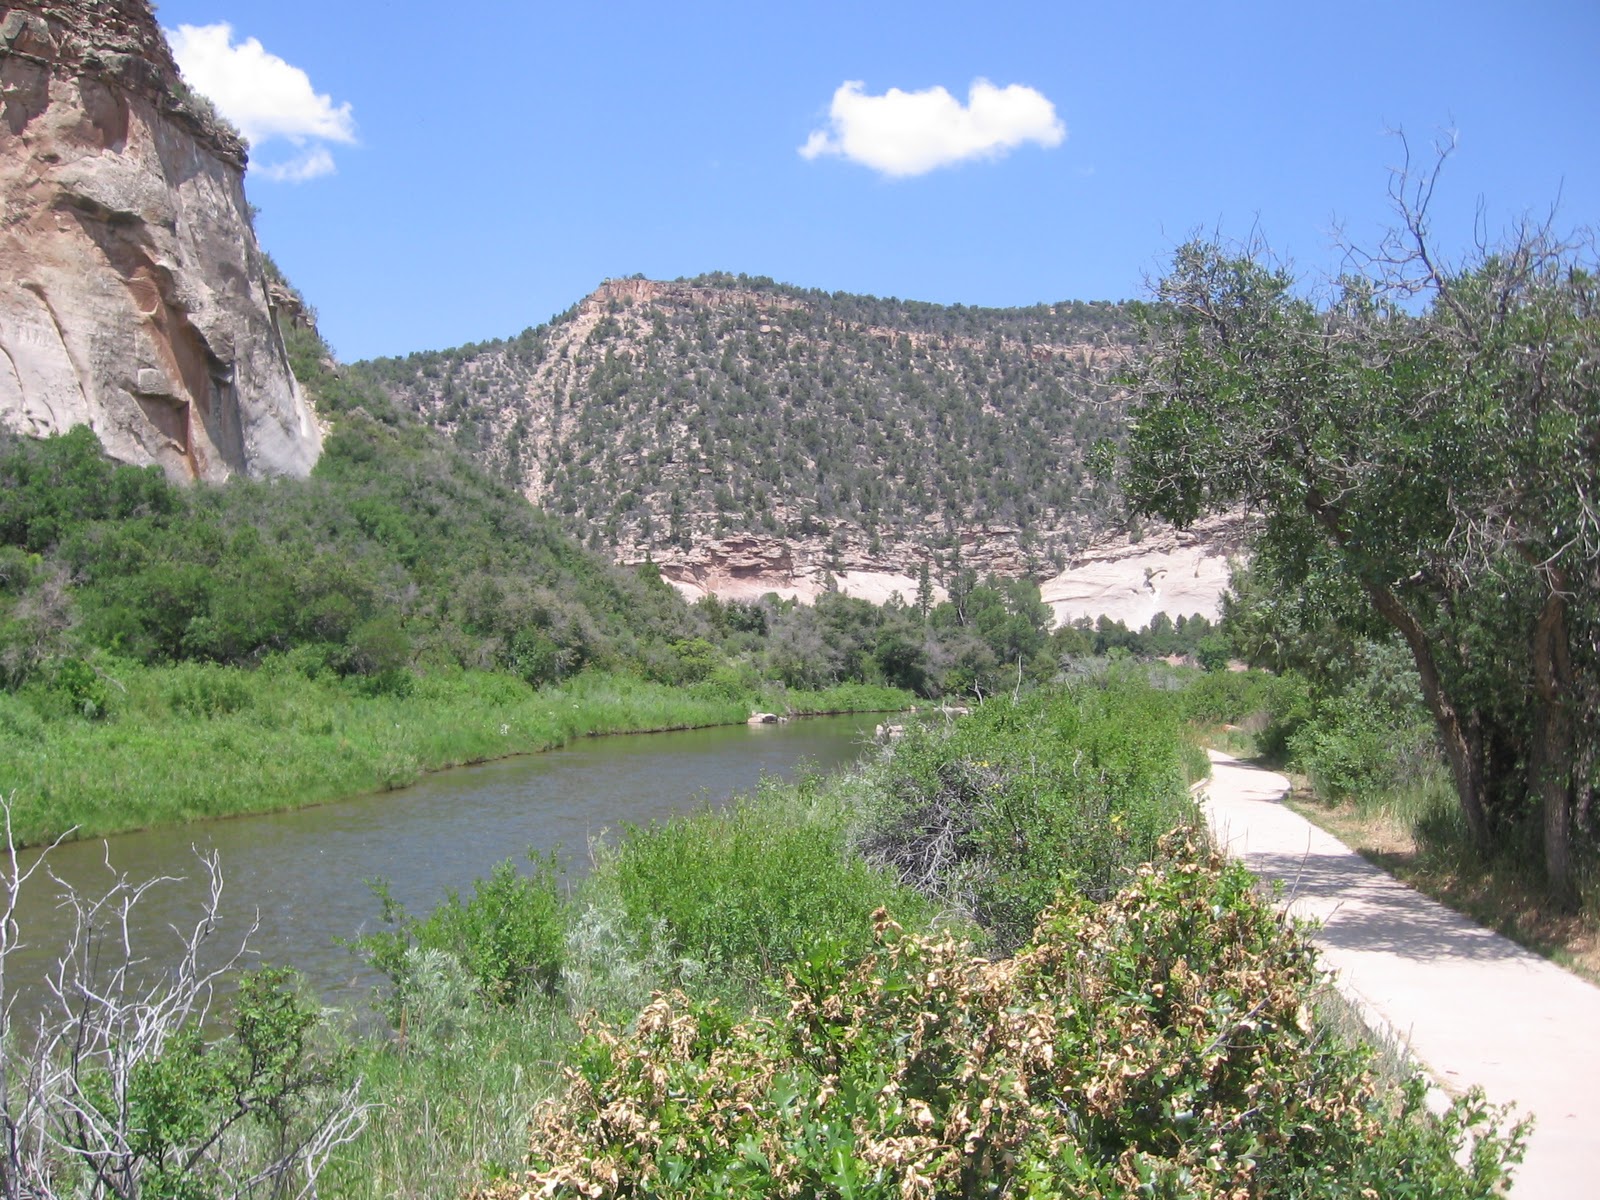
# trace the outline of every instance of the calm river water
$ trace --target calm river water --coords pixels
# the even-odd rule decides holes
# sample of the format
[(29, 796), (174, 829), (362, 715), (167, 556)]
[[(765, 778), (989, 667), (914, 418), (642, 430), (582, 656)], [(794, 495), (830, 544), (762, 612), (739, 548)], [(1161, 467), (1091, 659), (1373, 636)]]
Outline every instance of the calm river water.
[[(380, 927), (378, 906), (364, 880), (380, 876), (390, 880), (394, 896), (415, 914), (428, 911), (449, 887), (467, 891), (498, 862), (533, 850), (558, 852), (573, 877), (585, 872), (590, 840), (625, 823), (643, 824), (719, 803), (753, 788), (763, 775), (790, 776), (802, 762), (829, 769), (857, 758), (879, 717), (860, 715), (802, 720), (782, 726), (740, 727), (589, 739), (560, 750), (434, 774), (405, 790), (291, 812), (211, 822), (58, 847), (48, 858), (55, 875), (85, 893), (103, 891), (112, 877), (105, 864), (135, 880), (179, 874), (187, 879), (151, 889), (139, 906), (139, 927), (152, 960), (171, 950), (171, 927), (192, 928), (203, 892), (195, 849), (219, 853), (225, 882), (221, 941), (234, 943), (254, 919), (260, 924), (250, 941), (257, 962), (294, 965), (332, 1003), (350, 1003), (366, 996), (374, 980), (335, 940)], [(59, 889), (40, 873), (31, 881), (17, 916), (28, 950), (10, 963), (8, 984), (15, 990), (37, 980), (69, 928), (55, 901)]]

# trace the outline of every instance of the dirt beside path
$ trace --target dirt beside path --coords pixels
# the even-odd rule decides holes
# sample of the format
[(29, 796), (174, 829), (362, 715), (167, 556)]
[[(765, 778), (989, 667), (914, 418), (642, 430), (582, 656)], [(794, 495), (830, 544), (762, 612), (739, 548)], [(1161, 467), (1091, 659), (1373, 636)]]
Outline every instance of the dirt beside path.
[(1520, 1198), (1588, 1200), (1600, 1194), (1600, 990), (1400, 883), (1279, 802), (1290, 786), (1285, 778), (1211, 751), (1214, 775), (1204, 792), (1205, 809), (1220, 844), (1264, 879), (1280, 881), (1291, 912), (1321, 923), (1317, 940), (1342, 989), (1379, 1029), (1387, 1030), (1411, 1051), (1447, 1092), (1458, 1093), (1478, 1084), (1494, 1103), (1511, 1102), (1537, 1121), (1512, 1194)]

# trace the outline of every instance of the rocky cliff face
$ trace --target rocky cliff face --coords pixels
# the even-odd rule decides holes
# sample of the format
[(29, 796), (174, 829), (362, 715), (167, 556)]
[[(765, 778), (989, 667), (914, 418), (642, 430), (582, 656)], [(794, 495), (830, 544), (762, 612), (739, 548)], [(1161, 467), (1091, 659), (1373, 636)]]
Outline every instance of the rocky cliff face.
[(113, 456), (130, 463), (158, 463), (173, 477), (218, 481), (234, 473), (305, 475), (320, 454), (320, 430), (287, 364), (243, 190), (245, 145), (185, 89), (147, 0), (20, 0), (0, 8), (0, 279), (0, 420), (24, 434), (43, 435), (87, 423)]
[[(1003, 527), (966, 529), (960, 551), (962, 563), (985, 575), (991, 572), (1003, 578), (1034, 577), (1057, 625), (1105, 616), (1138, 630), (1158, 614), (1218, 619), (1234, 562), (1248, 560), (1249, 523), (1238, 513), (1204, 519), (1185, 532), (1160, 524), (1149, 525), (1135, 538), (1123, 533), (1106, 533), (1073, 555), (1059, 572), (1040, 571), (1015, 547), (1017, 530)], [(686, 551), (669, 548), (654, 559), (663, 577), (692, 601), (709, 594), (724, 599), (755, 600), (768, 592), (810, 603), (829, 589), (882, 604), (897, 593), (908, 604), (916, 595), (920, 580), (914, 572), (886, 566), (859, 535), (842, 526), (826, 544), (810, 539), (788, 541), (773, 536), (739, 535), (709, 540)], [(933, 578), (934, 600), (944, 600), (947, 591)]]
[(1207, 517), (1183, 532), (1164, 525), (1149, 525), (1136, 539), (1123, 534), (1104, 537), (1075, 557), (1060, 573), (1041, 582), (1041, 598), (1053, 611), (1058, 625), (1105, 615), (1135, 630), (1146, 626), (1159, 611), (1171, 617), (1201, 615), (1213, 620), (1221, 616), (1221, 599), (1229, 584), (1232, 564), (1249, 558), (1250, 524), (1241, 513)]

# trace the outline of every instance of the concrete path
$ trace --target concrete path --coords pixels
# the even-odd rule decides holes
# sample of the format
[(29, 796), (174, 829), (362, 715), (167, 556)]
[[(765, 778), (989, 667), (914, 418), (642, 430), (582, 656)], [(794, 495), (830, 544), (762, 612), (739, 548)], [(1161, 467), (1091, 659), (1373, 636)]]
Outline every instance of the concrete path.
[(1214, 777), (1203, 793), (1206, 810), (1220, 844), (1264, 878), (1281, 881), (1292, 913), (1321, 922), (1318, 940), (1327, 965), (1338, 972), (1339, 984), (1376, 1026), (1395, 1035), (1449, 1093), (1481, 1085), (1492, 1103), (1511, 1102), (1537, 1119), (1525, 1161), (1516, 1173), (1512, 1195), (1522, 1200), (1594, 1200), (1600, 1196), (1600, 989), (1408, 888), (1278, 802), (1289, 787), (1285, 778), (1212, 751)]

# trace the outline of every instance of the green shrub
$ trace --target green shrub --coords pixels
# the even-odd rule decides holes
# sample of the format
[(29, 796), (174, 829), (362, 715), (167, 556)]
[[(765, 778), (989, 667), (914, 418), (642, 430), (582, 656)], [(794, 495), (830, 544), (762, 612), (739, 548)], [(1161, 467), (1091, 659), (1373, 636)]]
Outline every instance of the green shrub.
[(1212, 634), (1200, 640), (1196, 648), (1195, 656), (1202, 669), (1208, 673), (1225, 671), (1231, 656), (1230, 646), (1225, 638), (1217, 634)]
[(1267, 705), (1257, 738), (1258, 749), (1270, 762), (1286, 762), (1291, 756), (1291, 740), (1314, 716), (1315, 708), (1310, 683), (1300, 674), (1289, 672), (1277, 678), (1266, 694)]
[(1520, 1152), (1522, 1129), (1501, 1135), (1504, 1117), (1475, 1096), (1457, 1101), (1437, 1124), (1424, 1109), (1420, 1079), (1396, 1091), (1377, 1082), (1367, 1050), (1345, 1046), (1314, 1025), (1310, 1007), (1322, 982), (1310, 944), (1256, 896), (1246, 870), (1181, 843), (1168, 845), (1169, 869), (1143, 868), (1130, 887), (1105, 904), (1070, 897), (1044, 914), (1034, 939), (1011, 961), (981, 960), (953, 939), (906, 935), (881, 912), (875, 915), (877, 950), (859, 963), (824, 951), (799, 964), (786, 982), (788, 1006), (773, 1017), (735, 1024), (720, 1007), (663, 995), (643, 1011), (631, 1033), (597, 1028), (576, 1048), (570, 1090), (535, 1115), (528, 1171), (481, 1193), (493, 1200), (532, 1193), (553, 1198), (800, 1196), (932, 1200), (937, 1197), (1341, 1197), (1415, 1195), (1488, 1200), (1498, 1194)]
[(1333, 800), (1378, 791), (1412, 781), (1434, 761), (1435, 731), (1421, 700), (1420, 684), (1414, 667), (1390, 646), (1371, 646), (1364, 657), (1363, 670), (1344, 687), (1319, 698), (1310, 717), (1287, 739), (1291, 758), (1311, 779), (1316, 792)]
[(416, 692), (416, 676), (410, 671), (403, 668), (390, 668), (370, 674), (354, 677), (349, 683), (359, 695), (371, 697), (389, 697), (403, 700)]
[(902, 881), (974, 916), (1005, 950), (1027, 939), (1037, 914), (1065, 887), (1099, 898), (1114, 892), (1134, 866), (1151, 858), (1162, 833), (1192, 816), (1183, 736), (1173, 695), (1128, 679), (1009, 699), (994, 699), (949, 726), (939, 723), (911, 727), (886, 760), (868, 770), (860, 843), (869, 858), (893, 869)]
[(886, 905), (910, 923), (925, 924), (932, 914), (926, 902), (865, 861), (848, 844), (846, 814), (841, 804), (812, 786), (765, 783), (754, 797), (742, 799), (726, 810), (681, 817), (646, 828), (629, 827), (598, 865), (596, 885), (613, 891), (636, 937), (665, 938), (671, 957), (743, 977), (767, 974), (799, 959), (819, 936), (837, 939), (846, 952), (860, 954), (871, 944), (870, 913)]
[(667, 645), (656, 647), (646, 653), (644, 667), (645, 677), (657, 682), (672, 685), (693, 685), (710, 678), (720, 665), (721, 655), (716, 648), (702, 637), (676, 639)]
[(694, 699), (716, 703), (747, 704), (758, 689), (759, 681), (753, 672), (723, 665), (706, 677), (690, 684), (685, 689), (686, 693)]
[(396, 612), (383, 612), (362, 622), (351, 631), (346, 643), (345, 667), (350, 673), (366, 676), (375, 676), (401, 671), (410, 663), (411, 642)]
[(89, 662), (82, 658), (73, 657), (56, 660), (41, 687), (39, 681), (27, 689), (43, 715), (48, 717), (77, 716), (93, 721), (105, 718), (110, 711), (112, 689), (104, 676)]
[(164, 698), (170, 710), (176, 715), (203, 719), (228, 715), (246, 710), (254, 702), (249, 680), (241, 672), (207, 664), (185, 663), (168, 672)]
[(417, 966), (414, 949), (442, 952), (452, 957), (471, 980), (478, 995), (488, 1003), (509, 1004), (534, 992), (552, 993), (559, 978), (565, 933), (563, 908), (557, 886), (558, 870), (554, 857), (542, 858), (529, 854), (535, 873), (523, 876), (510, 859), (496, 865), (488, 878), (475, 881), (471, 898), (463, 901), (456, 890), (447, 891), (445, 900), (425, 918), (414, 918), (393, 898), (385, 880), (370, 883), (381, 903), (385, 922), (393, 929), (356, 938), (355, 947), (395, 984), (396, 1017), (404, 1004)]
[(638, 1013), (657, 991), (666, 987), (675, 979), (684, 982), (686, 964), (674, 960), (664, 921), (658, 921), (642, 931), (632, 925), (615, 889), (603, 886), (587, 889), (578, 911), (569, 923), (562, 972), (562, 987), (569, 1009), (576, 1016), (595, 1012), (610, 1020), (626, 1021)]
[(390, 1005), (404, 1018), (398, 1022), (403, 1030), (408, 1049), (424, 1055), (441, 1051), (454, 1044), (461, 1035), (473, 1028), (483, 1008), (479, 1001), (479, 991), (460, 960), (445, 950), (412, 946), (404, 951), (393, 974), (394, 992)]
[(1205, 673), (1193, 678), (1183, 690), (1182, 711), (1186, 719), (1206, 725), (1235, 724), (1271, 709), (1272, 691), (1277, 678), (1265, 672), (1252, 670), (1242, 672), (1220, 671)]
[[(140, 1047), (73, 1048), (85, 1057), (71, 1062), (70, 1090), (47, 1101), (60, 1109), (49, 1115), (51, 1183), (62, 1189), (39, 1194), (134, 1195), (158, 1200), (198, 1200), (236, 1192), (240, 1179), (252, 1177), (311, 1185), (321, 1164), (301, 1161), (306, 1146), (349, 1099), (341, 1095), (353, 1082), (351, 1054), (327, 1048), (320, 1008), (303, 997), (298, 977), (288, 970), (271, 968), (241, 974), (232, 1004), (232, 1036), (212, 1037), (191, 1014), (164, 1017), (173, 1023), (162, 1039), (141, 1027)], [(296, 1178), (310, 1165), (311, 1179)]]
[(567, 671), (568, 661), (563, 649), (540, 627), (528, 627), (518, 630), (512, 637), (506, 659), (507, 669), (530, 686), (537, 687), (558, 681)]

